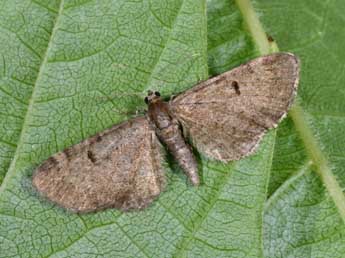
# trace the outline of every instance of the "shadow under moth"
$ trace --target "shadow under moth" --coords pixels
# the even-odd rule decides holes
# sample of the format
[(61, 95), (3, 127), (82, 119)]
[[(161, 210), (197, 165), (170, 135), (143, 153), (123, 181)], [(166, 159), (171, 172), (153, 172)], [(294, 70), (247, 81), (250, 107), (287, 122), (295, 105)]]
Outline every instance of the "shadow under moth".
[(163, 101), (158, 92), (150, 92), (145, 99), (149, 109), (145, 116), (140, 116), (116, 125), (60, 152), (50, 157), (37, 168), (33, 175), (33, 185), (45, 197), (63, 207), (74, 212), (90, 212), (107, 208), (116, 208), (124, 211), (142, 209), (148, 206), (165, 188), (165, 177), (163, 165), (164, 156), (163, 145), (170, 152), (178, 164), (186, 174), (192, 184), (196, 186), (200, 184), (196, 160), (190, 146), (185, 139), (188, 138), (194, 147), (206, 157), (224, 162), (240, 159), (253, 153), (256, 149), (260, 140), (268, 129), (276, 127), (279, 122), (286, 114), (296, 94), (299, 77), (299, 61), (292, 53), (277, 53), (258, 58), (231, 70), (198, 84), (167, 102)]

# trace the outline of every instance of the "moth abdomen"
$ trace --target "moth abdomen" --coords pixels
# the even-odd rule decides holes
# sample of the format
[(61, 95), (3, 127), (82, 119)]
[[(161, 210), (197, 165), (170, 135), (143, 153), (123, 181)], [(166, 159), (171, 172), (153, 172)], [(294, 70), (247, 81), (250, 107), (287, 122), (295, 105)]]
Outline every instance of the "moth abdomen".
[(178, 122), (177, 120), (173, 118), (172, 114), (170, 113), (168, 104), (162, 101), (159, 96), (155, 95), (149, 99), (149, 115), (151, 122), (155, 124), (156, 128), (156, 132), (158, 137), (164, 144), (188, 177), (194, 186), (200, 184), (198, 173), (198, 168), (196, 160), (190, 147), (186, 142), (184, 138)]
[(160, 138), (164, 143), (179, 165), (183, 170), (189, 178), (193, 185), (199, 185), (200, 183), (198, 173), (198, 168), (196, 160), (190, 147), (185, 141), (182, 135), (182, 133), (178, 126), (173, 124), (161, 133)]

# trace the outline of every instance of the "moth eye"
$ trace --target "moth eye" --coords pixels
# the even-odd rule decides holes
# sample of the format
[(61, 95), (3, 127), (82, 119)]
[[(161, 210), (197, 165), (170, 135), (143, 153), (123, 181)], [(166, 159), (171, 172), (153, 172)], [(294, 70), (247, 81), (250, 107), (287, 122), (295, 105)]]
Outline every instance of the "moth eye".
[(158, 92), (156, 90), (154, 94), (156, 95), (154, 96), (158, 96), (158, 97), (162, 95)]
[(148, 102), (148, 97), (144, 97), (146, 98), (144, 100), (147, 105), (149, 101)]

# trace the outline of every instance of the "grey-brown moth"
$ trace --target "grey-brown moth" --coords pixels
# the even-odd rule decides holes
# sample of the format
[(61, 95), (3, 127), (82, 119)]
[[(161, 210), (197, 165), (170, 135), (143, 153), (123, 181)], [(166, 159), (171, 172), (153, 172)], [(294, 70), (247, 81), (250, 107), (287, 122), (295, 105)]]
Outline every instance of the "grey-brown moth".
[(299, 77), (299, 61), (292, 53), (279, 53), (260, 57), (229, 71), (203, 82), (184, 92), (167, 102), (163, 101), (158, 92), (150, 92), (145, 100), (149, 106), (146, 116), (140, 116), (117, 125), (60, 152), (52, 156), (36, 169), (33, 176), (33, 184), (42, 195), (61, 206), (75, 212), (88, 212), (109, 208), (117, 208), (125, 211), (145, 208), (161, 193), (165, 185), (165, 177), (162, 163), (164, 158), (163, 145), (169, 151), (194, 185), (200, 185), (197, 163), (190, 146), (187, 142), (187, 137), (198, 151), (207, 157), (224, 162), (240, 159), (254, 152), (261, 138), (268, 129), (276, 127), (279, 121), (284, 117), (292, 103), (296, 93)]

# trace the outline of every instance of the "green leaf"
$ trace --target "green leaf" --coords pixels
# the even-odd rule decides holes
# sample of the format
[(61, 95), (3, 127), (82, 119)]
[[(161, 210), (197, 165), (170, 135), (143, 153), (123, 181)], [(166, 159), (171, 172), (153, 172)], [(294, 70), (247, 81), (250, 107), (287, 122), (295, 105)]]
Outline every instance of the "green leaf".
[[(210, 0), (206, 2), (201, 0), (91, 1), (57, 1), (0, 0), (0, 142), (0, 210), (0, 257), (96, 257), (264, 257), (341, 257), (345, 250), (343, 200), (341, 189), (345, 182), (343, 165), (344, 155), (342, 88), (343, 75), (341, 38), (344, 34), (340, 13), (345, 7), (340, 0), (329, 2), (292, 0), (279, 4), (274, 1), (256, 1), (254, 10), (248, 0)], [(258, 152), (251, 157), (225, 165), (200, 158), (200, 171), (204, 184), (197, 189), (186, 184), (186, 178), (174, 164), (167, 174), (169, 181), (168, 188), (151, 207), (141, 212), (123, 213), (113, 210), (84, 215), (71, 214), (41, 198), (31, 186), (31, 175), (35, 166), (52, 154), (114, 124), (127, 119), (145, 107), (143, 99), (148, 89), (159, 89), (166, 97), (191, 87), (198, 81), (236, 66), (252, 58), (270, 52), (278, 47), (268, 42), (263, 28), (275, 39), (280, 49), (299, 54), (302, 64), (299, 104), (279, 128), (270, 132), (264, 139)]]
[[(303, 1), (291, 0), (277, 5), (275, 1), (256, 1), (256, 9), (267, 32), (275, 38), (280, 49), (294, 52), (301, 58), (301, 80), (299, 92), (300, 104), (290, 112), (296, 131), (290, 125), (288, 130), (280, 129), (282, 137), (281, 142), (286, 145), (276, 145), (276, 153), (272, 173), (273, 182), (271, 189), (276, 189), (281, 185), (279, 189), (273, 193), (266, 205), (264, 236), (266, 257), (344, 257), (345, 249), (345, 200), (343, 191), (345, 182), (344, 171), (345, 158), (344, 143), (344, 121), (345, 109), (343, 103), (345, 93), (342, 86), (345, 80), (342, 60), (345, 56), (341, 43), (345, 37), (342, 13), (345, 9), (344, 1)], [(283, 171), (283, 177), (279, 176), (278, 163)], [(290, 143), (292, 147), (290, 150), (285, 146)], [(288, 174), (292, 175), (288, 180), (284, 180)], [(298, 133), (300, 140), (295, 139)], [(305, 148), (304, 154), (301, 148)]]

